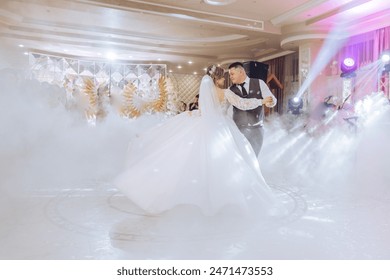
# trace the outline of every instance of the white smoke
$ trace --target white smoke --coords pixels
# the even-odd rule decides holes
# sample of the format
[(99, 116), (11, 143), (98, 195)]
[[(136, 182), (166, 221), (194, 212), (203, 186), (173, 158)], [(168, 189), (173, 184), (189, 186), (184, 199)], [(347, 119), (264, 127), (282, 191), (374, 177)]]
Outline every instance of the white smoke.
[(136, 121), (124, 119), (113, 113), (93, 127), (89, 126), (82, 113), (66, 109), (65, 90), (60, 87), (25, 78), (25, 73), (5, 69), (0, 72), (0, 83), (2, 87), (0, 109), (1, 142), (0, 149), (0, 166), (2, 175), (0, 179), (1, 186), (9, 191), (19, 192), (21, 187), (26, 188), (33, 187), (50, 188), (68, 187), (89, 180), (109, 180), (118, 173), (125, 157), (128, 144), (132, 137), (137, 133), (159, 121), (159, 116), (152, 116), (141, 118)]
[[(127, 146), (133, 136), (156, 123), (162, 121), (160, 116), (147, 116), (131, 121), (120, 118), (117, 114), (111, 112), (104, 120), (93, 127), (88, 125), (82, 114), (66, 109), (65, 93), (62, 88), (33, 80), (26, 79), (24, 73), (7, 69), (1, 71), (0, 79), (2, 87), (0, 117), (1, 131), (0, 160), (1, 174), (1, 185), (16, 191), (18, 186), (68, 186), (87, 180), (110, 180), (119, 172), (126, 155)], [(319, 123), (313, 130), (305, 116), (275, 116), (267, 121), (265, 143), (259, 159), (268, 181), (287, 181), (309, 187), (337, 188), (339, 192), (354, 182), (359, 185), (366, 185), (370, 182), (376, 182), (377, 188), (384, 188), (387, 179), (385, 169), (389, 161), (388, 116), (388, 110), (380, 94), (364, 100), (365, 105), (361, 102), (360, 116), (356, 123), (356, 127), (342, 118), (342, 113), (337, 111), (333, 121)]]
[(339, 195), (361, 194), (361, 192), (366, 192), (379, 197), (390, 190), (387, 183), (389, 178), (387, 170), (390, 162), (390, 108), (389, 103), (383, 93), (369, 95), (356, 104), (356, 108), (352, 117), (348, 120), (342, 110), (336, 110), (327, 115), (326, 119), (318, 120), (314, 125), (311, 118), (304, 115), (298, 116), (289, 115), (275, 116), (269, 119), (266, 126), (265, 144), (259, 157), (264, 174), (270, 182), (288, 182), (310, 190), (319, 190)]
[[(112, 224), (111, 219), (117, 220), (124, 215), (131, 204), (127, 199), (117, 195), (116, 206), (123, 206), (125, 210), (116, 212), (111, 216), (102, 219), (110, 233), (112, 244), (106, 249), (119, 248), (124, 257), (181, 258), (278, 258), (368, 258), (388, 256), (386, 230), (368, 216), (362, 221), (361, 216), (378, 201), (388, 198), (390, 143), (390, 115), (388, 102), (381, 94), (369, 96), (356, 107), (359, 117), (356, 128), (344, 120), (341, 111), (332, 119), (309, 126), (307, 116), (272, 116), (266, 123), (265, 143), (259, 158), (265, 179), (273, 186), (285, 186), (286, 191), (298, 191), (308, 208), (296, 206), (305, 213), (296, 213), (280, 224), (276, 221), (265, 223), (260, 219), (258, 224), (231, 223), (234, 212), (228, 216), (218, 216), (206, 219), (197, 216), (190, 211), (173, 211), (167, 216), (140, 219), (139, 223), (133, 223), (138, 215), (127, 215), (123, 222)], [(27, 209), (40, 201), (29, 198), (29, 190), (43, 189), (48, 193), (95, 185), (84, 183), (92, 181), (109, 182), (121, 171), (129, 142), (137, 134), (163, 120), (160, 116), (146, 116), (132, 121), (123, 119), (113, 113), (109, 113), (105, 120), (93, 127), (89, 126), (80, 112), (66, 109), (63, 89), (24, 78), (24, 73), (7, 69), (0, 72), (1, 95), (0, 110), (1, 143), (0, 148), (0, 209), (5, 217), (12, 210), (12, 217), (28, 216)], [(127, 242), (122, 238), (133, 234), (150, 238), (163, 237), (165, 242), (158, 243)], [(353, 199), (362, 195), (375, 199), (364, 203), (369, 207), (357, 207)], [(379, 236), (381, 241), (366, 247), (367, 236)], [(387, 215), (383, 208), (373, 209), (379, 219), (385, 219)], [(73, 247), (69, 252), (62, 251), (53, 256), (66, 257), (76, 254)], [(39, 227), (35, 229), (37, 241), (42, 239)], [(301, 219), (295, 223), (287, 224), (293, 217)], [(32, 243), (30, 236), (23, 242)], [(208, 246), (208, 251), (196, 250)], [(66, 208), (65, 213), (73, 212)]]

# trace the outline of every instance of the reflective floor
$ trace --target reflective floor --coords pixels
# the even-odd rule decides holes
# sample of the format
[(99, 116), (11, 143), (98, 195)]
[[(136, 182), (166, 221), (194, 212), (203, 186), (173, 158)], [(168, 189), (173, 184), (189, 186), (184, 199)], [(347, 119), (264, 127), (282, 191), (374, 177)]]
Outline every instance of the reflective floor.
[(390, 259), (390, 251), (389, 198), (376, 199), (362, 196), (343, 197), (311, 192), (294, 186), (284, 185), (272, 185), (275, 193), (285, 201), (288, 211), (282, 217), (244, 221), (229, 211), (213, 217), (202, 216), (196, 209), (176, 208), (158, 216), (146, 216), (126, 198), (105, 182), (90, 182), (82, 185), (48, 189), (36, 188), (17, 197), (2, 197), (0, 239), (0, 259), (7, 259)]

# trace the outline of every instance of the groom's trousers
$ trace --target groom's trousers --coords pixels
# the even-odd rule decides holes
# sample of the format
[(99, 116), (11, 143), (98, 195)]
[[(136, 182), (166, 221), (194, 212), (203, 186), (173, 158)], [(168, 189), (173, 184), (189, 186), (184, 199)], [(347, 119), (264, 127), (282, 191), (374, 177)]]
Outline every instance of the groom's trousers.
[(256, 126), (238, 126), (239, 129), (243, 135), (247, 138), (251, 145), (256, 155), (258, 156), (260, 152), (263, 142), (264, 133), (264, 129), (262, 125), (258, 125)]

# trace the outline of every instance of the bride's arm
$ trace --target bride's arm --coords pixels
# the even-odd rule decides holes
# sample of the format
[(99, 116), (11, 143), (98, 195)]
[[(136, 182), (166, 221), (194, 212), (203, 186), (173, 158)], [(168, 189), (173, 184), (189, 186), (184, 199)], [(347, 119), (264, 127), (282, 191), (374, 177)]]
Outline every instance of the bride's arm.
[(230, 90), (231, 89), (226, 89), (224, 92), (226, 98), (228, 102), (237, 108), (241, 110), (251, 110), (256, 108), (260, 106), (262, 106), (262, 99), (252, 98), (242, 98), (237, 95)]

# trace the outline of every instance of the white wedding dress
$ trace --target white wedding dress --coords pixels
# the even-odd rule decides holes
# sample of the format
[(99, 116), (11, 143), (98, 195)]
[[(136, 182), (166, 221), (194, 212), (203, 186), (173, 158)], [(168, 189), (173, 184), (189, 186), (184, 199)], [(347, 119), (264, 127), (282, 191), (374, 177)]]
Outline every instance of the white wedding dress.
[(218, 102), (216, 89), (210, 76), (204, 76), (201, 83), (199, 94), (199, 111), (186, 112), (173, 117), (162, 124), (149, 130), (132, 141), (129, 146), (128, 161), (124, 172), (116, 178), (115, 185), (133, 202), (148, 213), (157, 214), (181, 205), (197, 206), (206, 215), (213, 215), (225, 207), (230, 206), (236, 206), (246, 211), (267, 214), (275, 205), (275, 200), (271, 190), (266, 183), (261, 173), (258, 161), (248, 141), (239, 131), (233, 121), (222, 112), (222, 105)]

